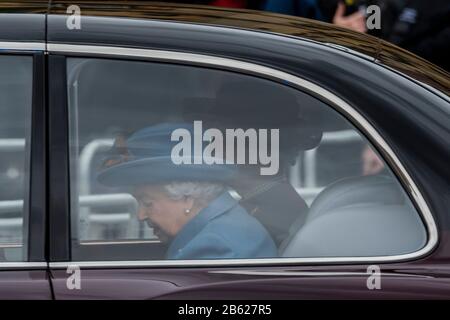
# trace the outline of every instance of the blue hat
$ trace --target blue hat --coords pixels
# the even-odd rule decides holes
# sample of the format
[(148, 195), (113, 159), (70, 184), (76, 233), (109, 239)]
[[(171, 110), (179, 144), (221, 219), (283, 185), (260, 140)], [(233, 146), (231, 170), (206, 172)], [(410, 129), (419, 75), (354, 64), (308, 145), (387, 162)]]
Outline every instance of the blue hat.
[(179, 143), (178, 141), (171, 141), (171, 136), (174, 130), (179, 129), (187, 129), (191, 135), (191, 150), (193, 150), (192, 142), (194, 141), (193, 126), (185, 123), (163, 123), (139, 130), (123, 141), (123, 145), (117, 145), (117, 139), (114, 149), (121, 151), (120, 160), (116, 161), (107, 159), (103, 170), (98, 174), (97, 178), (100, 183), (109, 186), (117, 186), (155, 184), (163, 182), (182, 181), (226, 182), (234, 177), (237, 167), (229, 164), (193, 164), (194, 157), (191, 157), (191, 164), (175, 164), (171, 156), (173, 147)]

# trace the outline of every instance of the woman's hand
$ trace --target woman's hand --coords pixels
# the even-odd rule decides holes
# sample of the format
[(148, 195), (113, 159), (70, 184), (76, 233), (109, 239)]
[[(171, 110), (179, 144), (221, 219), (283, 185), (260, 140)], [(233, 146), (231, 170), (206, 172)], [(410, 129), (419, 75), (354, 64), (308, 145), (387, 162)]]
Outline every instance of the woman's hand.
[(339, 2), (334, 16), (332, 22), (337, 25), (345, 28), (364, 33), (367, 32), (366, 21), (364, 14), (359, 11), (345, 17), (345, 6), (343, 2)]

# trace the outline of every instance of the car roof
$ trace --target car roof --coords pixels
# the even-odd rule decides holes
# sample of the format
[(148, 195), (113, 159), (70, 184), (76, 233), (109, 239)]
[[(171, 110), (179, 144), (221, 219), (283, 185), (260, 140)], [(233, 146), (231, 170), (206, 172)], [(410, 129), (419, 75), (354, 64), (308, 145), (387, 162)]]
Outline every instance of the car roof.
[(8, 0), (0, 4), (0, 12), (27, 13), (34, 13), (67, 14), (66, 10), (72, 4), (78, 5), (81, 10), (81, 15), (104, 17), (115, 17), (179, 22), (237, 28), (277, 34), (299, 38), (324, 44), (357, 55), (363, 56), (375, 62), (430, 86), (435, 87), (450, 96), (450, 76), (446, 71), (415, 55), (394, 45), (374, 37), (345, 29), (323, 22), (291, 16), (260, 11), (185, 4), (145, 1), (123, 1), (79, 0), (74, 1), (52, 0), (45, 1), (39, 0), (24, 0), (19, 3)]

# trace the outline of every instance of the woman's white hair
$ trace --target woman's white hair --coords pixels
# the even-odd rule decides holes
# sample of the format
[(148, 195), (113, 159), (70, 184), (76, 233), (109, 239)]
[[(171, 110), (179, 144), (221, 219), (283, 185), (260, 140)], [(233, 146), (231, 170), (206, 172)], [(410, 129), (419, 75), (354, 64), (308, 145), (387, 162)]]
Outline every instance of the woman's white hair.
[(164, 185), (164, 189), (169, 197), (174, 200), (179, 200), (185, 197), (191, 197), (197, 202), (201, 204), (206, 204), (212, 200), (220, 195), (225, 189), (223, 185), (205, 182), (174, 182)]

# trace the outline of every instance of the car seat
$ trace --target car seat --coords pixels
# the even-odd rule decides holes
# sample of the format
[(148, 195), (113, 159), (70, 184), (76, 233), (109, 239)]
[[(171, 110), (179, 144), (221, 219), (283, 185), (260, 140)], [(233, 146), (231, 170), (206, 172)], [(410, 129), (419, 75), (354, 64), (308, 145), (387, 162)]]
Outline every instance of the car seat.
[(290, 235), (280, 246), (280, 255), (284, 257), (344, 257), (367, 256), (380, 256), (404, 254), (416, 251), (425, 245), (426, 237), (426, 231), (421, 220), (414, 207), (406, 197), (399, 183), (388, 175), (377, 175), (344, 179), (332, 184), (320, 193), (312, 203), (306, 222), (298, 227), (295, 222), (290, 231)]

